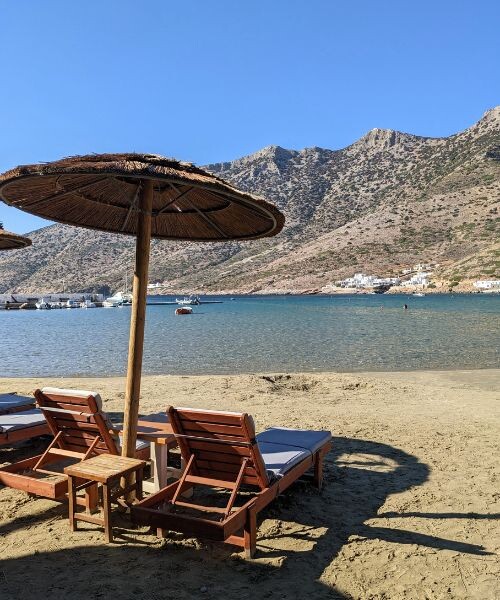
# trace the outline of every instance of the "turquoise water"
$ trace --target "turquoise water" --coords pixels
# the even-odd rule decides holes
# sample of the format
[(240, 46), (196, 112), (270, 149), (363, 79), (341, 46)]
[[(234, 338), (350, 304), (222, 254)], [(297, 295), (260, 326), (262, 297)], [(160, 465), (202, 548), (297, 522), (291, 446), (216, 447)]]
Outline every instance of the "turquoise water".
[[(201, 374), (276, 371), (336, 371), (494, 368), (500, 366), (500, 295), (431, 295), (421, 298), (398, 295), (346, 295), (333, 297), (285, 296), (222, 298), (223, 303), (196, 306), (192, 316), (174, 316), (175, 306), (148, 306), (143, 372), (150, 374)], [(0, 376), (86, 376), (124, 375), (126, 368), (130, 307), (108, 309), (33, 311), (0, 311)], [(163, 296), (154, 300), (172, 300)], [(406, 302), (410, 309), (402, 310)]]

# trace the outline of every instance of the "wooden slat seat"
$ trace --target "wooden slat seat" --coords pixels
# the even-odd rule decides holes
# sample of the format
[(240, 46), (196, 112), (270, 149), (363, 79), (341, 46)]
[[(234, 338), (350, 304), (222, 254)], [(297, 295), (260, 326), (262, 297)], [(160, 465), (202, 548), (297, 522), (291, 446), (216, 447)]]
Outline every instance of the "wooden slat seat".
[[(132, 507), (132, 520), (139, 524), (147, 524), (162, 530), (167, 529), (242, 546), (248, 556), (254, 555), (256, 544), (256, 514), (310, 468), (314, 468), (314, 480), (317, 487), (321, 487), (323, 458), (331, 446), (331, 433), (324, 431), (313, 431), (273, 428), (256, 436), (253, 419), (246, 413), (221, 412), (169, 407), (168, 414), (173, 432), (177, 439), (182, 456), (187, 465), (180, 480), (166, 487)], [(181, 500), (183, 494), (195, 485), (228, 490), (226, 506)], [(243, 498), (244, 504), (237, 504), (243, 485), (255, 492)], [(219, 516), (217, 520), (207, 518), (206, 513), (214, 513)], [(182, 514), (182, 509), (188, 509), (188, 514)], [(199, 511), (200, 516), (193, 516), (193, 512)]]

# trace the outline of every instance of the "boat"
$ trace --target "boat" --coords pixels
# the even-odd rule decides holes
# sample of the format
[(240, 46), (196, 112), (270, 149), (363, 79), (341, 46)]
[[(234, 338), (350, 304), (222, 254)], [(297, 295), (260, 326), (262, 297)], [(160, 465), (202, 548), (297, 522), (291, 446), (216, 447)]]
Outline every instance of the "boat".
[(75, 308), (80, 308), (80, 301), (76, 300), (68, 299), (65, 306), (68, 308), (72, 309)]
[(112, 307), (117, 307), (122, 306), (122, 300), (116, 297), (110, 297), (103, 301), (102, 305), (107, 308)]
[(42, 298), (39, 302), (36, 303), (36, 308), (40, 310), (49, 310), (53, 307), (51, 305)]
[(418, 297), (424, 297), (425, 295), (425, 294), (420, 292), (417, 292), (413, 293), (413, 296)]
[(96, 306), (96, 304), (90, 300), (88, 298), (80, 303), (80, 307), (83, 308), (87, 309), (88, 308), (95, 308)]
[(132, 294), (121, 292), (117, 292), (116, 294), (110, 297), (103, 301), (103, 307), (114, 307), (126, 305), (132, 305)]
[(185, 296), (184, 298), (180, 299), (176, 298), (176, 303), (182, 306), (196, 305), (200, 305), (201, 303), (199, 296), (191, 294), (190, 296)]
[(132, 294), (127, 292), (117, 292), (114, 297), (117, 298), (121, 299), (122, 303), (122, 305), (131, 305), (132, 303)]
[(191, 314), (193, 313), (193, 309), (189, 306), (182, 306), (177, 308), (176, 307), (175, 314), (178, 315), (184, 315)]

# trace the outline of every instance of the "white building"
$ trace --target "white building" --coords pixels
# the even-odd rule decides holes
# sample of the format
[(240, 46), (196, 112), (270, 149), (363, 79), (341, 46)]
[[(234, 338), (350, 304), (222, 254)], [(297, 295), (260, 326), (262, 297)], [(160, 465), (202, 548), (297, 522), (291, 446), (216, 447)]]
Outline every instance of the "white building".
[(432, 269), (432, 265), (430, 264), (421, 263), (414, 265), (413, 270), (418, 272), (429, 271)]
[(373, 275), (368, 275), (361, 273), (356, 273), (353, 277), (347, 278), (343, 280), (336, 282), (338, 286), (345, 288), (358, 288), (356, 289), (370, 288), (381, 285), (397, 285), (401, 282), (399, 278), (383, 278)]
[(361, 288), (368, 287), (372, 285), (373, 280), (377, 279), (377, 277), (368, 275), (361, 273), (356, 273), (353, 277), (347, 278), (336, 283), (341, 287), (348, 288)]
[(401, 283), (401, 279), (397, 277), (388, 277), (384, 278), (375, 278), (373, 281), (373, 285), (377, 286), (382, 285), (398, 285)]
[(432, 271), (433, 267), (433, 265), (431, 264), (419, 263), (412, 267), (401, 270), (403, 275), (407, 275), (415, 272), (419, 273), (420, 272), (429, 271), (427, 272)]
[(418, 272), (413, 275), (410, 279), (402, 283), (403, 286), (418, 286), (427, 287), (430, 282), (430, 278), (432, 274), (431, 272)]
[(500, 289), (500, 280), (479, 280), (473, 283), (474, 287), (481, 289)]

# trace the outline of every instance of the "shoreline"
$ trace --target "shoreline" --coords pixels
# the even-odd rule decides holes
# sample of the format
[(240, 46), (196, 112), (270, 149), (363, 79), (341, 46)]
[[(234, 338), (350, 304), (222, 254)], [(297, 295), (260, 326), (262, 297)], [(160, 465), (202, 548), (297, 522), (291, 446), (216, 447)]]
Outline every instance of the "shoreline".
[[(224, 377), (228, 378), (241, 377), (286, 376), (302, 375), (339, 376), (345, 375), (360, 376), (391, 376), (415, 374), (426, 375), (452, 373), (483, 373), (488, 372), (497, 373), (500, 379), (500, 366), (498, 367), (458, 367), (453, 369), (447, 368), (402, 369), (392, 370), (310, 370), (279, 370), (257, 371), (223, 372), (177, 373), (142, 373), (142, 380), (149, 378), (173, 378), (177, 377), (184, 378)], [(100, 375), (83, 375), (75, 374), (34, 376), (30, 375), (0, 375), (0, 389), (4, 381), (41, 380), (93, 380), (125, 380), (127, 374), (123, 373)]]

